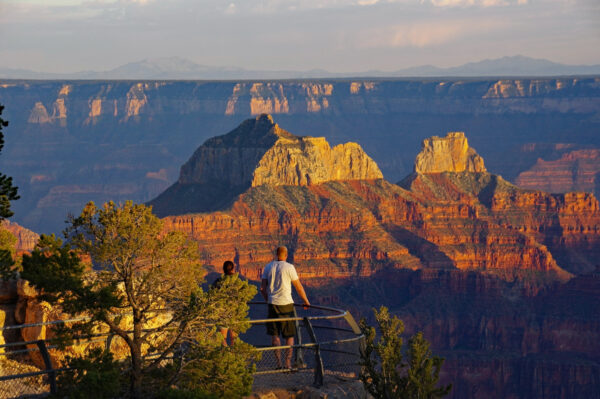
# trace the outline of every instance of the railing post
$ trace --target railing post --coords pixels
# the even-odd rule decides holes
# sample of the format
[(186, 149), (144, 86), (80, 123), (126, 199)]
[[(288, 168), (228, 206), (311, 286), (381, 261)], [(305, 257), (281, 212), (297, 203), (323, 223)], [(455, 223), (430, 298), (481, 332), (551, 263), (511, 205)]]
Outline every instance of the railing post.
[(317, 340), (316, 335), (308, 317), (304, 317), (304, 322), (307, 328), (310, 337), (312, 342), (316, 344), (315, 351), (315, 359), (314, 382), (314, 386), (319, 387), (323, 386), (324, 382), (324, 368), (320, 351), (320, 346)]
[(44, 362), (46, 370), (49, 370), (48, 374), (50, 389), (51, 394), (57, 394), (56, 376), (56, 372), (53, 368), (50, 356), (44, 340), (38, 340), (34, 342), (37, 344), (37, 345)]
[[(346, 312), (344, 318), (353, 331), (356, 335), (361, 335), (362, 333), (360, 327), (353, 317), (350, 313), (351, 312)], [(360, 339), (359, 344), (359, 351), (361, 356), (365, 355), (364, 354), (366, 342), (364, 336)]]
[[(303, 347), (298, 347), (295, 352), (294, 359), (294, 363), (295, 367), (300, 368), (304, 368), (305, 366), (304, 358), (303, 353)], [(302, 345), (302, 335), (299, 320), (294, 321), (296, 328), (296, 341), (297, 345)], [(293, 310), (294, 317), (298, 317), (295, 306)]]

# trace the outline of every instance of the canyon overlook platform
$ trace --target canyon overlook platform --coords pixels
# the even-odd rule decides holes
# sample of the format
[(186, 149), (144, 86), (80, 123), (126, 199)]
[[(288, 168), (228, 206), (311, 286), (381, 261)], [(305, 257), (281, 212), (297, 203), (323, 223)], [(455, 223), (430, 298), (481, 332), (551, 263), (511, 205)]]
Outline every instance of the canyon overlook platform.
[[(282, 321), (290, 320), (296, 323), (295, 346), (268, 346), (269, 337), (265, 335), (264, 326), (266, 322), (266, 302), (252, 302), (250, 308), (251, 328), (240, 336), (243, 341), (252, 344), (262, 356), (256, 365), (254, 388), (308, 386), (321, 387), (334, 376), (336, 381), (357, 381), (359, 370), (359, 353), (364, 337), (353, 317), (348, 311), (324, 306), (312, 306), (305, 310), (301, 304), (296, 304), (297, 317), (278, 319)], [(124, 358), (123, 343), (119, 337), (99, 334), (78, 340), (76, 344), (59, 350), (52, 342), (52, 326), (77, 322), (86, 319), (81, 317), (72, 319), (0, 326), (0, 334), (15, 333), (19, 338), (0, 345), (0, 399), (9, 399), (33, 395), (43, 395), (57, 392), (56, 378), (67, 369), (63, 368), (66, 357), (96, 347), (103, 347), (110, 351), (116, 359)], [(293, 348), (293, 371), (281, 369), (276, 362), (275, 351)], [(174, 361), (177, 356), (185, 356), (184, 352), (175, 349), (168, 361)], [(144, 359), (153, 359), (153, 353), (145, 353)], [(34, 339), (25, 339), (37, 334)]]

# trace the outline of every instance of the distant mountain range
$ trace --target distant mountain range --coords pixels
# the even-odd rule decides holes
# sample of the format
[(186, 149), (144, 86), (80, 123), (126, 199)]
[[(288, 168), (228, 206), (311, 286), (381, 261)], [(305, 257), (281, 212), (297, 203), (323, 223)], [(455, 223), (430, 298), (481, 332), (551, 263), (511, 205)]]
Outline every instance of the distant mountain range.
[(189, 80), (218, 79), (283, 79), (316, 78), (373, 77), (437, 77), (530, 76), (600, 75), (600, 65), (566, 65), (543, 59), (538, 59), (517, 55), (468, 63), (457, 67), (442, 68), (431, 65), (425, 65), (390, 71), (373, 70), (349, 73), (336, 73), (319, 69), (304, 71), (274, 70), (251, 70), (234, 67), (216, 67), (197, 64), (189, 60), (177, 57), (155, 58), (129, 63), (107, 71), (84, 71), (72, 73), (51, 73), (20, 69), (0, 68), (0, 78), (9, 79), (162, 79)]

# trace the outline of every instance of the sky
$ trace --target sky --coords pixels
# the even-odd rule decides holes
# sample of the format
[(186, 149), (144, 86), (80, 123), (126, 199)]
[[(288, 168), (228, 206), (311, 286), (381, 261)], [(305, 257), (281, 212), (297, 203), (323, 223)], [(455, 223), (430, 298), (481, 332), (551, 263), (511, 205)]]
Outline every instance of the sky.
[(515, 55), (521, 55), (574, 65), (600, 63), (600, 0), (224, 0), (0, 0), (0, 67), (29, 69), (36, 71), (66, 73), (87, 70), (104, 71), (130, 62), (161, 57), (181, 57), (202, 65), (237, 67), (262, 70), (300, 70), (323, 69), (333, 72), (388, 71), (427, 64), (442, 67), (456, 66), (469, 62)]

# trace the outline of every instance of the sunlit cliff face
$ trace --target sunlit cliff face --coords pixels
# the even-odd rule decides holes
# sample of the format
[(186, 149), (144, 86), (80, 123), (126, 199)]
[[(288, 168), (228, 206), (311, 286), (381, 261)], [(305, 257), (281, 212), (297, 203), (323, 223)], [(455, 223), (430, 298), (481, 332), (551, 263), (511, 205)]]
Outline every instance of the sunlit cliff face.
[[(250, 278), (259, 278), (261, 265), (272, 257), (270, 248), (283, 242), (291, 248), (294, 260), (303, 264), (304, 278), (371, 276), (384, 269), (428, 269), (433, 268), (486, 271), (510, 280), (533, 273), (550, 280), (567, 280), (575, 273), (589, 271), (598, 252), (594, 243), (600, 243), (600, 212), (596, 199), (590, 194), (551, 195), (543, 192), (523, 190), (486, 171), (483, 160), (468, 143), (464, 133), (451, 132), (445, 138), (433, 137), (426, 140), (415, 162), (415, 172), (398, 185), (384, 181), (375, 164), (357, 144), (349, 143), (331, 148), (323, 138), (298, 137), (278, 127), (270, 116), (263, 115), (246, 121), (227, 135), (216, 137), (205, 142), (182, 168), (179, 182), (152, 201), (155, 211), (165, 218), (166, 228), (184, 231), (197, 241), (210, 264), (216, 264), (235, 256), (243, 273)], [(237, 187), (229, 202), (216, 210), (208, 199), (207, 194), (217, 189), (228, 195)], [(588, 254), (576, 261), (572, 258), (576, 252)], [(198, 207), (206, 200), (205, 208)]]
[(463, 132), (450, 132), (444, 138), (434, 137), (424, 140), (422, 150), (418, 155), (415, 164), (415, 172), (420, 173), (463, 172), (487, 172), (484, 165), (483, 159), (477, 154), (473, 148), (469, 147), (468, 142)]
[[(332, 145), (350, 141), (359, 143), (377, 163), (383, 174), (394, 182), (412, 172), (412, 162), (424, 138), (454, 129), (468, 131), (469, 140), (486, 159), (486, 166), (511, 181), (535, 165), (537, 157), (547, 161), (560, 159), (565, 150), (548, 153), (537, 148), (528, 152), (516, 150), (527, 143), (574, 143), (573, 150), (594, 148), (600, 108), (599, 78), (446, 80), (340, 80), (236, 82), (142, 82), (136, 81), (0, 82), (0, 102), (7, 105), (6, 114), (10, 124), (0, 166), (18, 181), (23, 200), (17, 202), (15, 220), (26, 226), (45, 233), (63, 229), (64, 214), (78, 212), (86, 201), (133, 200), (143, 202), (155, 197), (178, 178), (179, 167), (202, 142), (232, 128), (243, 119), (267, 111), (281, 116), (280, 124), (300, 133), (326, 137)], [(587, 158), (546, 165), (519, 180), (528, 187), (554, 191), (593, 190), (597, 180)], [(576, 171), (569, 178), (569, 167)]]

